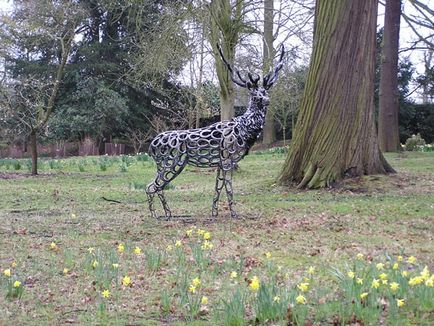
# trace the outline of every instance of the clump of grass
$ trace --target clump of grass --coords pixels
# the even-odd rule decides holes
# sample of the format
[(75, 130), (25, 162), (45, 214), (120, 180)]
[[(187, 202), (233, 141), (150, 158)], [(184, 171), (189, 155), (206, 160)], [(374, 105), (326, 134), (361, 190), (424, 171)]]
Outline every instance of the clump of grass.
[(148, 154), (146, 153), (140, 153), (136, 155), (136, 160), (139, 162), (148, 162), (149, 160), (150, 159)]
[(147, 185), (147, 184), (134, 181), (130, 184), (130, 188), (134, 190), (138, 190), (142, 191), (146, 189)]
[(62, 162), (60, 161), (62, 160), (52, 159), (48, 161), (49, 168), (52, 170), (62, 170), (63, 166)]
[(222, 299), (223, 310), (221, 314), (219, 319), (223, 325), (234, 326), (241, 326), (246, 324), (245, 318), (246, 312), (246, 294), (239, 289), (237, 289), (234, 293), (230, 295), (228, 299)]
[(128, 167), (127, 163), (123, 162), (122, 162), (119, 167), (120, 167), (120, 172), (124, 173), (128, 171)]
[(82, 159), (80, 159), (77, 164), (77, 165), (79, 172), (85, 172), (86, 160)]
[(159, 250), (150, 248), (145, 251), (146, 263), (147, 269), (152, 272), (157, 272), (161, 267), (163, 263), (164, 259), (164, 254)]
[(14, 160), (12, 161), (12, 165), (14, 169), (15, 170), (20, 170), (21, 168), (21, 162), (18, 160)]
[(101, 171), (107, 171), (108, 165), (109, 165), (109, 161), (107, 157), (103, 156), (104, 157), (100, 157), (98, 161), (98, 164)]

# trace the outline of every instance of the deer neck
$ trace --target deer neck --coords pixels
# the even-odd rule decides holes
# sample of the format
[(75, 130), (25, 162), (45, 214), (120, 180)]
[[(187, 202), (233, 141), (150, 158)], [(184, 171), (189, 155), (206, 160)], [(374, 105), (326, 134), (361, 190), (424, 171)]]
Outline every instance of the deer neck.
[(249, 147), (252, 146), (262, 131), (265, 121), (265, 117), (267, 110), (267, 106), (262, 105), (262, 104), (257, 102), (250, 99), (248, 107), (246, 111), (243, 115), (239, 117), (239, 122), (243, 130), (242, 134), (249, 145)]

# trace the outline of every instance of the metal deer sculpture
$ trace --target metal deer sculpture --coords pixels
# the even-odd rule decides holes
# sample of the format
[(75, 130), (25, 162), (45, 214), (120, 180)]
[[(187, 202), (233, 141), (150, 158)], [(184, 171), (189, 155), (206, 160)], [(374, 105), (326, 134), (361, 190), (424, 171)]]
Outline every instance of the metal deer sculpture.
[(221, 191), (225, 187), (232, 219), (238, 217), (233, 207), (232, 172), (237, 163), (245, 156), (260, 134), (263, 129), (267, 107), (269, 103), (268, 91), (276, 81), (283, 65), (284, 49), (282, 45), (279, 61), (276, 67), (263, 77), (262, 85), (258, 84), (261, 77), (248, 73), (248, 79), (242, 77), (238, 70), (234, 70), (224, 57), (219, 46), (219, 51), (222, 59), (230, 73), (231, 78), (234, 83), (249, 90), (250, 94), (249, 103), (245, 113), (228, 121), (219, 122), (203, 128), (184, 130), (177, 130), (160, 133), (152, 141), (149, 148), (149, 153), (156, 163), (157, 167), (157, 174), (154, 181), (149, 184), (146, 189), (151, 217), (158, 218), (152, 201), (156, 193), (160, 199), (167, 219), (171, 219), (171, 212), (164, 196), (163, 191), (166, 185), (179, 175), (187, 164), (199, 167), (217, 167), (217, 174), (212, 209), (212, 218), (216, 218), (218, 213), (218, 203)]

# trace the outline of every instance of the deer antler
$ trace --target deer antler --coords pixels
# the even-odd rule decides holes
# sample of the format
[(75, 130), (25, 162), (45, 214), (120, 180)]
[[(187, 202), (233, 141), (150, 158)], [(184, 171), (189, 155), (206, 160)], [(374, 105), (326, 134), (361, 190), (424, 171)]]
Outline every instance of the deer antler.
[(263, 79), (263, 87), (268, 90), (276, 81), (278, 77), (278, 72), (282, 69), (283, 65), (283, 60), (285, 52), (284, 50), (284, 46), (282, 43), (281, 48), (281, 53), (279, 59), (279, 61), (274, 70), (275, 71), (270, 71)]
[[(217, 44), (217, 47), (222, 60), (227, 67), (230, 73), (231, 79), (234, 83), (242, 87), (247, 88), (249, 84), (249, 82), (244, 79), (241, 75), (239, 71), (235, 69), (235, 72), (239, 79), (239, 80), (236, 79), (234, 74), (234, 70), (231, 66), (227, 61), (224, 56), (221, 48), (219, 44)], [(250, 79), (250, 74), (249, 77)]]

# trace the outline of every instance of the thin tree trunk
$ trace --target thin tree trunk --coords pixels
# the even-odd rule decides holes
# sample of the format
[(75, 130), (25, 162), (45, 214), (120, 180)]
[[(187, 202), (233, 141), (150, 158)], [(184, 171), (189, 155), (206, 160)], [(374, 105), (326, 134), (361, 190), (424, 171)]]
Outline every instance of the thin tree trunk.
[(317, 0), (315, 22), (313, 51), (308, 76), (291, 146), (279, 179), (280, 184), (296, 182), (299, 188), (313, 188), (330, 186), (336, 181), (346, 177), (352, 177), (371, 174), (394, 172), (379, 150), (374, 118), (374, 82), (377, 0), (337, 0), (321, 1)]
[[(273, 37), (273, 24), (274, 4), (274, 0), (264, 0), (264, 31), (263, 54), (263, 75), (267, 74), (272, 64), (274, 56)], [(263, 134), (263, 144), (268, 145), (276, 141), (276, 134), (274, 122), (274, 115), (272, 110), (268, 110), (266, 114), (264, 127)]]
[[(425, 50), (424, 56), (425, 76), (428, 76), (429, 72), (431, 68), (431, 64), (433, 57), (434, 49), (431, 48), (426, 51)], [(427, 84), (422, 85), (422, 104), (426, 104), (430, 103), (430, 99), (429, 88)]]
[(198, 128), (200, 127), (200, 120), (202, 115), (203, 105), (203, 72), (204, 50), (205, 28), (204, 26), (206, 25), (203, 25), (200, 45), (199, 72), (199, 78), (197, 88), (197, 95), (196, 112), (196, 116), (195, 127)]
[(385, 152), (393, 152), (399, 150), (399, 123), (398, 119), (399, 113), (398, 73), (399, 27), (400, 29), (401, 5), (401, 0), (387, 0), (386, 4), (382, 55), (380, 84), (379, 93), (379, 106), (378, 129), (378, 134), (380, 149)]
[(32, 168), (31, 173), (32, 175), (36, 175), (38, 174), (37, 169), (38, 154), (37, 153), (37, 132), (36, 130), (32, 130), (30, 133), (30, 144), (31, 152)]

